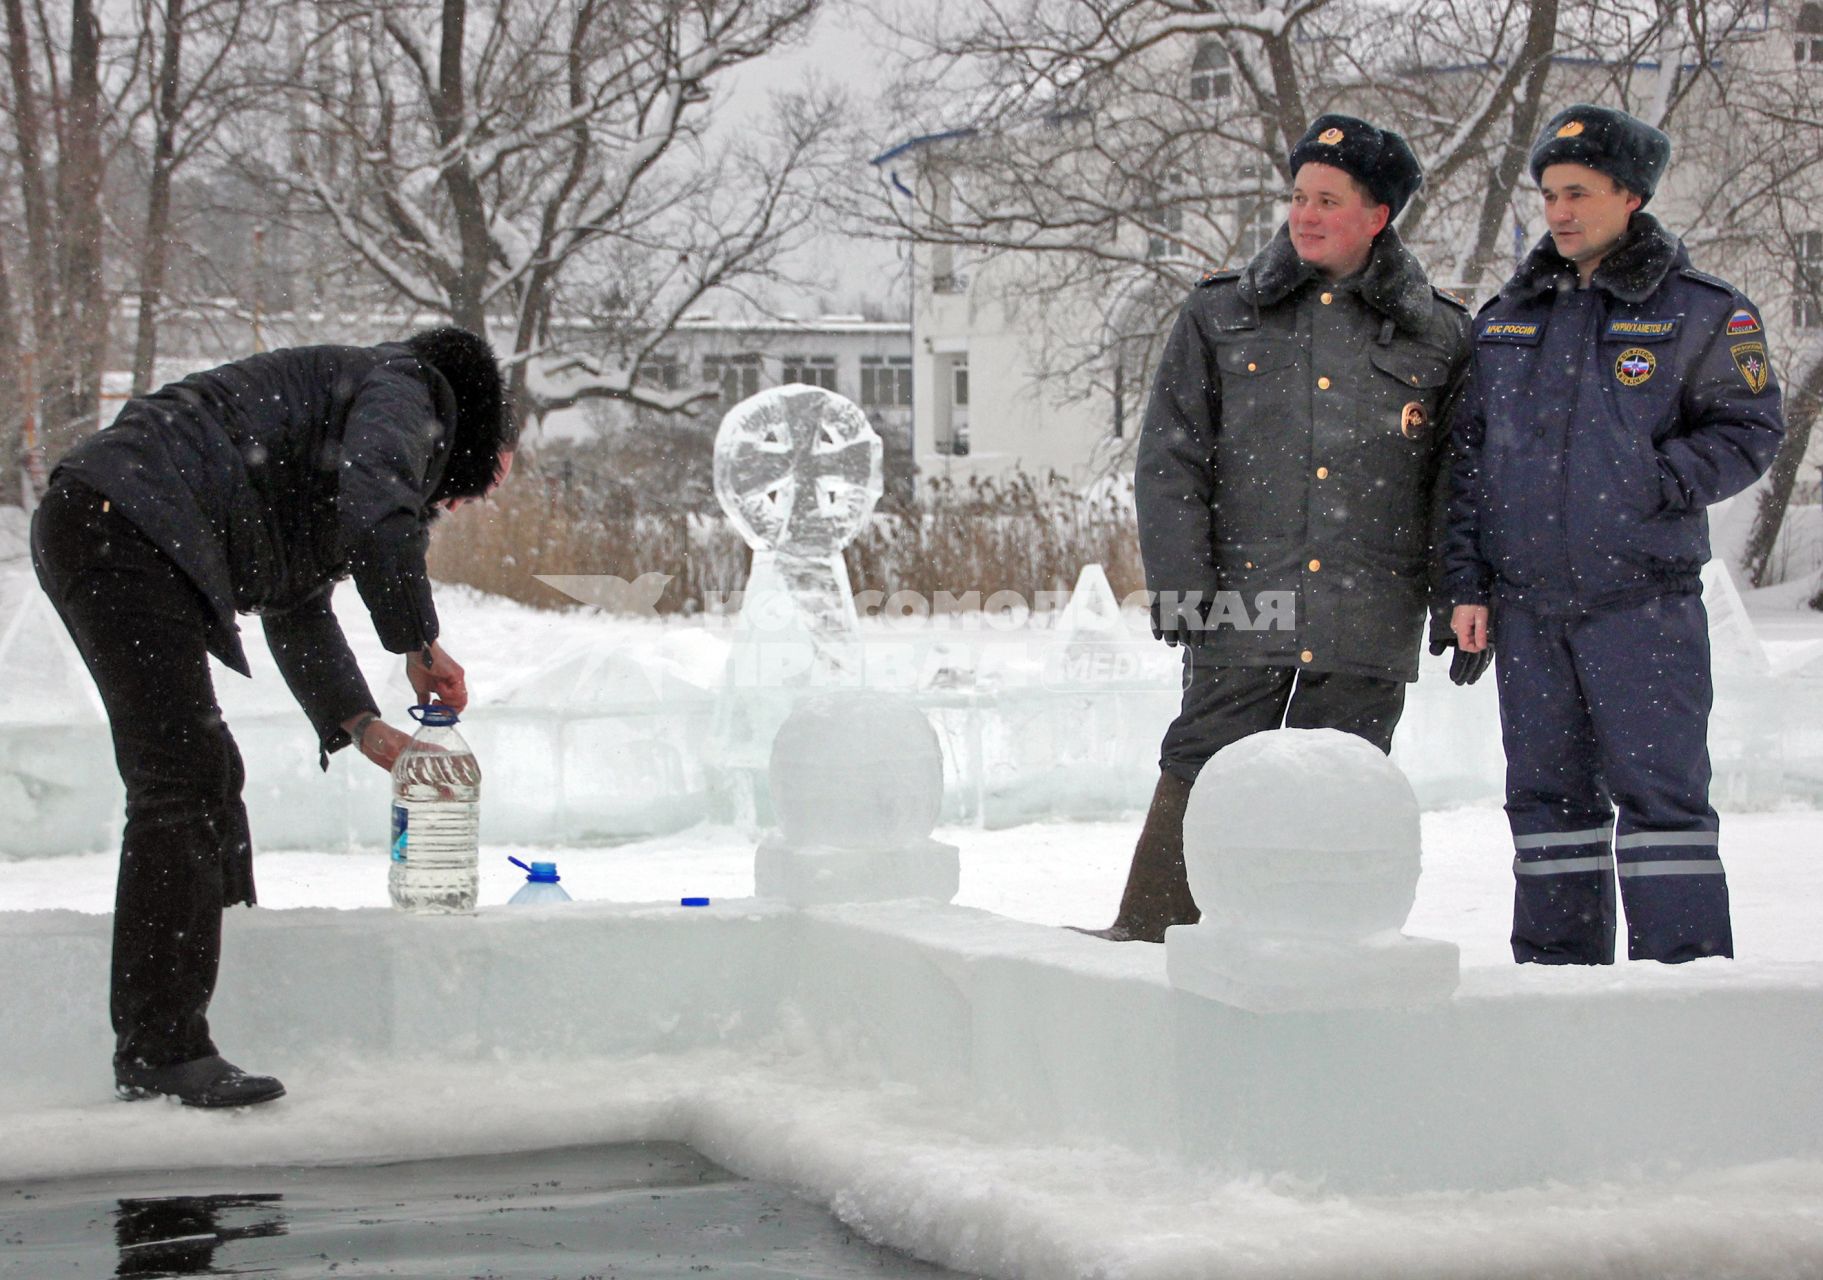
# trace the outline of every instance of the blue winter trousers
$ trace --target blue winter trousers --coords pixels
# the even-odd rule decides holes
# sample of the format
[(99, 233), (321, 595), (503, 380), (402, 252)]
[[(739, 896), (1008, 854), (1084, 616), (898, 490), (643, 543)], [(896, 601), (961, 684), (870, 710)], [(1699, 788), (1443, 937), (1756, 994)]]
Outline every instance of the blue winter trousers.
[(1707, 799), (1711, 774), (1706, 726), (1712, 701), (1707, 617), (1699, 594), (1677, 592), (1619, 608), (1567, 617), (1544, 617), (1507, 605), (1496, 609), (1496, 670), (1507, 773), (1506, 808), (1515, 842), (1515, 906), (1511, 941), (1516, 962), (1612, 964), (1615, 952), (1617, 875), (1631, 958), (1673, 962), (1733, 954), (1728, 891), (1718, 848), (1719, 819)]

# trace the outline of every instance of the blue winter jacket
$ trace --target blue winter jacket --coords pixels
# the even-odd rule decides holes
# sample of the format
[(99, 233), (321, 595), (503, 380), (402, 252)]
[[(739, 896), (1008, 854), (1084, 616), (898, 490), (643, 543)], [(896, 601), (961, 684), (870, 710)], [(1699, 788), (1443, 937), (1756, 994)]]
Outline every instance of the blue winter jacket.
[(1693, 270), (1683, 245), (1648, 214), (1635, 213), (1626, 240), (1597, 267), (1588, 289), (1577, 289), (1575, 268), (1545, 238), (1475, 320), (1468, 382), (1453, 421), (1449, 521), (1444, 550), (1444, 593), (1452, 604), (1508, 603), (1535, 612), (1560, 615), (1630, 603), (1664, 593), (1699, 590), (1698, 574), (1710, 554), (1705, 508), (1747, 487), (1770, 465), (1784, 434), (1782, 405), (1759, 309), (1727, 283)]

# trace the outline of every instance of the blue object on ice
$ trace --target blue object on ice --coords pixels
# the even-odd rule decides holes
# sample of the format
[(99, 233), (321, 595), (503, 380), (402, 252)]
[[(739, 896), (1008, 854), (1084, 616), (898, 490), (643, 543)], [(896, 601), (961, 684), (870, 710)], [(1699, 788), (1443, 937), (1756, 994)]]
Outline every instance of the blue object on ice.
[(458, 713), (449, 705), (441, 703), (418, 704), (407, 709), (410, 716), (421, 724), (436, 727), (449, 726), (459, 723)]
[(705, 907), (711, 904), (709, 897), (685, 897), (680, 899), (680, 905), (686, 907)]
[(509, 901), (509, 905), (536, 905), (548, 903), (571, 901), (570, 895), (559, 884), (560, 879), (555, 862), (535, 861), (529, 864), (509, 855), (508, 861), (528, 872), (527, 880)]

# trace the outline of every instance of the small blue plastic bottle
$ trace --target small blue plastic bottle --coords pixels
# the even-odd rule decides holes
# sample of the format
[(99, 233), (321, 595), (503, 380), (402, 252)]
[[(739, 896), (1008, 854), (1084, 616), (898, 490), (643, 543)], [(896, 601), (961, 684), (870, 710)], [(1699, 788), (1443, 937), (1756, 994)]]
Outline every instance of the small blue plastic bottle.
[(509, 905), (537, 905), (572, 901), (571, 896), (562, 888), (555, 862), (534, 861), (530, 865), (510, 856), (508, 861), (528, 872), (527, 882), (509, 900)]

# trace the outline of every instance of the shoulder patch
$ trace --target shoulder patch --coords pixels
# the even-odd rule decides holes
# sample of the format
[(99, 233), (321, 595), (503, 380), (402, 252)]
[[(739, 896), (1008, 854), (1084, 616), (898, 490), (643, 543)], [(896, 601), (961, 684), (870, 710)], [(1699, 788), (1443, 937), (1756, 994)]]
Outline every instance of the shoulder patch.
[(1198, 287), (1239, 279), (1239, 270), (1211, 270), (1204, 272), (1198, 282)]
[(1734, 287), (1719, 278), (1689, 267), (1680, 270), (1680, 276), (1720, 290), (1732, 296), (1736, 293)]
[(1471, 309), (1468, 302), (1459, 295), (1446, 289), (1433, 285), (1432, 289), (1434, 294), (1443, 301), (1466, 313)]
[(1756, 314), (1749, 309), (1739, 308), (1732, 313), (1726, 324), (1726, 333), (1729, 338), (1761, 332), (1762, 327)]

